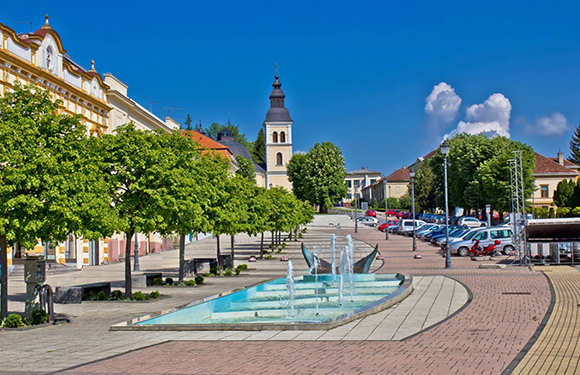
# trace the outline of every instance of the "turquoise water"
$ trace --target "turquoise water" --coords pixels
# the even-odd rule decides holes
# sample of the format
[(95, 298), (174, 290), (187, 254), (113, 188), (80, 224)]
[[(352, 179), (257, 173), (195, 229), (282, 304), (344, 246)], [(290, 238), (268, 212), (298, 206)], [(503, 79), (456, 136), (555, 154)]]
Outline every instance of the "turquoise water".
[(217, 298), (206, 301), (163, 315), (136, 323), (139, 325), (221, 324), (252, 323), (293, 323), (320, 322), (355, 312), (368, 306), (372, 306), (398, 289), (404, 281), (404, 277), (398, 274), (354, 274), (354, 292), (352, 300), (350, 294), (350, 283), (345, 279), (343, 287), (343, 305), (339, 305), (339, 288), (338, 275), (335, 281), (332, 275), (318, 275), (318, 299), (315, 295), (315, 278), (311, 275), (295, 278), (295, 288), (293, 316), (291, 316), (285, 277)]

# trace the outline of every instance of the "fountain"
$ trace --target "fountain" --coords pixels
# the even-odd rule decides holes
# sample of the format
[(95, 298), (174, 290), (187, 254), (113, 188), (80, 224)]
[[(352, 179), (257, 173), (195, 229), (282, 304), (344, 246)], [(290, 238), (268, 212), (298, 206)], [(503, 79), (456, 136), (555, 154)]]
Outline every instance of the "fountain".
[[(311, 255), (311, 263), (305, 255), (309, 268), (309, 273), (303, 276), (294, 277), (292, 261), (288, 261), (286, 277), (235, 292), (227, 293), (191, 303), (185, 307), (156, 316), (147, 316), (112, 326), (110, 330), (264, 330), (268, 329), (295, 330), (330, 329), (385, 309), (404, 299), (412, 290), (412, 279), (400, 274), (377, 274), (360, 272), (368, 269), (377, 251), (377, 246), (369, 255), (354, 263), (353, 258), (354, 243), (348, 235), (346, 245), (340, 253), (337, 267), (334, 253), (330, 264), (320, 258), (320, 247), (313, 247), (312, 254), (302, 245), (303, 253)], [(350, 300), (345, 302), (343, 294), (345, 281), (350, 285)], [(331, 239), (331, 247), (336, 244), (334, 235)]]

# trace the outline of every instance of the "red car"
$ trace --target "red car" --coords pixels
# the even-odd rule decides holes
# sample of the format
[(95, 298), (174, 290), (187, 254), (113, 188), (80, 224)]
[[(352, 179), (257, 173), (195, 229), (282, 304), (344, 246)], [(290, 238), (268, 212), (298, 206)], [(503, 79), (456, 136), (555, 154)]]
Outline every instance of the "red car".
[(375, 210), (367, 210), (366, 212), (366, 216), (376, 217), (377, 215)]
[(397, 216), (397, 213), (400, 211), (396, 209), (390, 209), (388, 210), (387, 211), (387, 215), (390, 216)]
[(397, 218), (402, 219), (407, 219), (411, 217), (411, 213), (409, 212), (401, 211), (396, 214)]
[(396, 220), (390, 220), (386, 223), (381, 224), (377, 229), (383, 232), (385, 231), (387, 227), (391, 226), (398, 225), (400, 221), (399, 219), (394, 219)]

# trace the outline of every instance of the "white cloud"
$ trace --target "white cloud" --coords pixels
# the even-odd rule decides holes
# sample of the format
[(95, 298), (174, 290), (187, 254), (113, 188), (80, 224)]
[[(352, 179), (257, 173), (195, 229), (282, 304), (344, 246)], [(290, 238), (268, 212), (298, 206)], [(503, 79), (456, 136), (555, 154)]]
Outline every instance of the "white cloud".
[(442, 82), (435, 86), (430, 94), (426, 99), (425, 113), (429, 116), (428, 121), (429, 125), (437, 130), (454, 120), (461, 104), (462, 100), (455, 92), (454, 88), (444, 82)]
[(571, 129), (565, 116), (560, 113), (555, 113), (550, 116), (544, 116), (536, 120), (535, 124), (526, 124), (524, 128), (525, 132), (529, 134), (534, 133), (543, 136), (559, 136)]
[(452, 137), (457, 134), (463, 133), (474, 134), (478, 134), (482, 133), (490, 137), (501, 136), (510, 137), (509, 128), (509, 121), (512, 107), (510, 101), (503, 94), (498, 93), (491, 95), (483, 104), (476, 104), (469, 107), (466, 112), (466, 121), (460, 121), (456, 129), (443, 138)]

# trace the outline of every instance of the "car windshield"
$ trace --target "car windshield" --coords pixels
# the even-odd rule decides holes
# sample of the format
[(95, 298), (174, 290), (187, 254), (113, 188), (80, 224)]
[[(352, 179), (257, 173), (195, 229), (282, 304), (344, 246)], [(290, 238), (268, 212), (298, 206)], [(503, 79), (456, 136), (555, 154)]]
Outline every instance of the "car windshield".
[(468, 234), (463, 238), (466, 240), (471, 240), (475, 235), (475, 234), (479, 233), (476, 231), (474, 231)]

